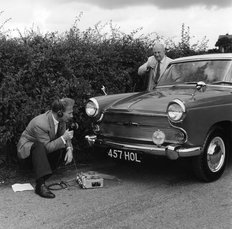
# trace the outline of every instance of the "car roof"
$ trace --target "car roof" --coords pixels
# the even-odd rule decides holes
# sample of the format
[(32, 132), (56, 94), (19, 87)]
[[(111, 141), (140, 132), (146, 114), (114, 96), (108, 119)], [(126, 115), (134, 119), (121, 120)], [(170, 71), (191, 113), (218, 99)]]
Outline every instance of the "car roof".
[(209, 54), (197, 55), (185, 57), (177, 58), (178, 59), (173, 59), (172, 63), (180, 62), (191, 61), (209, 60), (232, 60), (232, 53), (217, 53), (215, 54)]

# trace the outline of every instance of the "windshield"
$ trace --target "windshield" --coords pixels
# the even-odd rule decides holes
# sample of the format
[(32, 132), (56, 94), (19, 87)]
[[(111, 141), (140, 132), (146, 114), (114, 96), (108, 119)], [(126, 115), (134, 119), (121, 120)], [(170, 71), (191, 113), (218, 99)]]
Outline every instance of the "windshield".
[(232, 62), (231, 60), (206, 60), (202, 61), (196, 61), (173, 64), (167, 69), (161, 78), (158, 84), (159, 86), (166, 85), (172, 85), (185, 83), (195, 83), (199, 81), (203, 81), (208, 84), (211, 84), (219, 82), (223, 83), (225, 82), (227, 83), (232, 82), (232, 74), (231, 70)]

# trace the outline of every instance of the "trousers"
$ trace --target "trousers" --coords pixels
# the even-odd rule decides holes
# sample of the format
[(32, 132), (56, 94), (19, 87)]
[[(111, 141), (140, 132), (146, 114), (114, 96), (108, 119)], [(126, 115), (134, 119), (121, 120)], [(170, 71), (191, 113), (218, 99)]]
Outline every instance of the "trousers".
[(60, 161), (63, 156), (63, 152), (62, 150), (58, 150), (51, 153), (47, 153), (47, 151), (45, 147), (42, 143), (38, 142), (35, 142), (32, 146), (30, 151), (30, 155), (28, 158), (20, 160), (21, 165), (25, 165), (33, 169), (35, 174), (35, 178), (36, 180), (42, 177), (48, 177), (52, 175), (52, 171), (56, 169), (58, 166)]

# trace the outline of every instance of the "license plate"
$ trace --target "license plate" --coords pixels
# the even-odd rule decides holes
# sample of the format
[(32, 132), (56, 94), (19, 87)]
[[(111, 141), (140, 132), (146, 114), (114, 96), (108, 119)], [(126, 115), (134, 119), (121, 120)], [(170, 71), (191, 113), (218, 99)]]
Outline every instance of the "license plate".
[(108, 152), (108, 156), (112, 158), (119, 159), (141, 163), (141, 159), (139, 154), (136, 152), (125, 150), (113, 149), (109, 149)]

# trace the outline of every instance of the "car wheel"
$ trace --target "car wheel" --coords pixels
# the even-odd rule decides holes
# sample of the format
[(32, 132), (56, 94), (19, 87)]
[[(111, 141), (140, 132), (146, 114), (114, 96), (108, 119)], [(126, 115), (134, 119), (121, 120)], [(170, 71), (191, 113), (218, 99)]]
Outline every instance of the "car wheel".
[(220, 177), (223, 173), (225, 169), (227, 159), (228, 155), (228, 144), (224, 133), (222, 129), (218, 128), (215, 128), (215, 129), (211, 131), (207, 137), (204, 145), (202, 154), (199, 156), (193, 159), (193, 165), (194, 171), (197, 177), (207, 182), (211, 182), (216, 180), (220, 178)]

